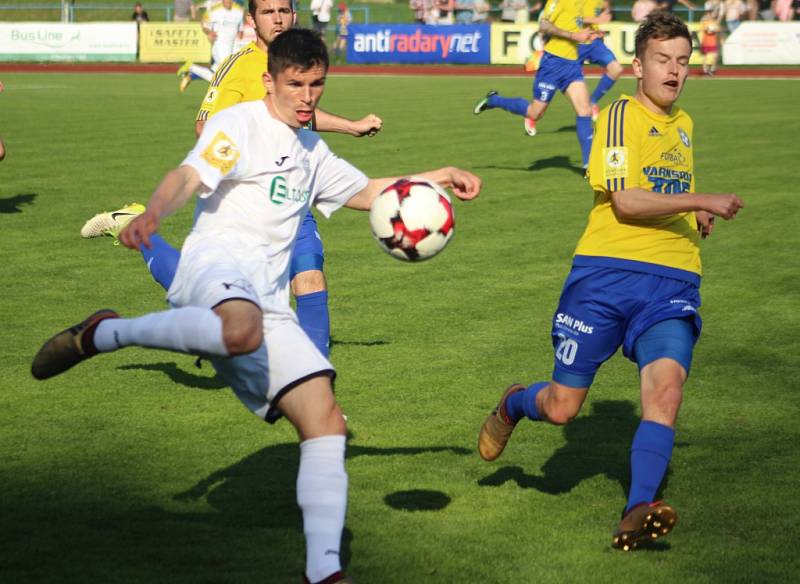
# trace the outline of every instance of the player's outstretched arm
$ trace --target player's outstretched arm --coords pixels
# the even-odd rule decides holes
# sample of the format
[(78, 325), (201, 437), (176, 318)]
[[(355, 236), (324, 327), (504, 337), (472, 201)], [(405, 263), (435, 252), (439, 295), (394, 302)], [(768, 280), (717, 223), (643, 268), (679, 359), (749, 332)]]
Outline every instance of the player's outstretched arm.
[(598, 32), (588, 28), (584, 28), (578, 31), (574, 32), (567, 31), (556, 26), (550, 21), (546, 19), (542, 19), (540, 23), (540, 30), (544, 35), (557, 37), (569, 40), (578, 43), (585, 43), (601, 36)]
[(351, 120), (325, 111), (317, 108), (315, 112), (315, 131), (332, 132), (352, 135), (353, 137), (374, 136), (382, 129), (382, 119), (372, 113), (359, 120)]
[[(413, 173), (413, 175), (431, 180), (446, 188), (450, 188), (458, 199), (465, 200), (470, 200), (475, 198), (479, 195), (482, 183), (481, 179), (468, 171), (454, 167), (444, 167), (440, 169), (419, 173)], [(345, 206), (357, 210), (369, 210), (373, 202), (384, 189), (402, 177), (386, 177), (369, 180), (367, 187), (350, 199)]]
[(149, 201), (145, 212), (135, 218), (119, 235), (119, 239), (126, 247), (136, 250), (142, 245), (150, 249), (150, 235), (156, 232), (160, 224), (160, 219), (172, 213), (184, 205), (191, 197), (194, 192), (199, 189), (202, 183), (198, 172), (191, 166), (184, 165), (169, 172), (155, 190)]
[(613, 192), (611, 196), (613, 210), (620, 221), (632, 221), (691, 211), (703, 211), (727, 220), (734, 218), (739, 210), (745, 205), (737, 195), (730, 193), (711, 194), (707, 193), (686, 193), (674, 195), (661, 194), (637, 187), (620, 191)]

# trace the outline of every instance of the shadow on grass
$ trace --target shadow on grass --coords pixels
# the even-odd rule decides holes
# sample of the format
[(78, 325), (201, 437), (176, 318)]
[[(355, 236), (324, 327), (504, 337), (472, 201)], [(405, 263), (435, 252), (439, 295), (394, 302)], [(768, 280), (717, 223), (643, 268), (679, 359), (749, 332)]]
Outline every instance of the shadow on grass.
[(178, 367), (177, 363), (163, 362), (162, 363), (132, 364), (119, 366), (118, 369), (123, 370), (133, 370), (154, 371), (161, 372), (168, 376), (172, 382), (188, 387), (203, 390), (217, 390), (226, 388), (227, 384), (219, 377), (211, 377), (195, 375), (184, 370)]
[(583, 168), (572, 165), (568, 157), (561, 155), (537, 160), (528, 165), (527, 171), (538, 171), (550, 168), (563, 168), (571, 171), (582, 177), (586, 173)]
[(537, 160), (531, 163), (526, 167), (514, 166), (492, 165), (477, 166), (476, 169), (505, 170), (527, 172), (535, 172), (551, 168), (561, 168), (566, 169), (582, 177), (585, 175), (585, 170), (580, 167), (572, 165), (568, 157), (561, 155)]
[(38, 194), (20, 194), (5, 198), (0, 199), (0, 213), (5, 214), (20, 213), (23, 211), (21, 207), (25, 205), (32, 205)]
[(345, 346), (350, 346), (367, 347), (384, 345), (391, 344), (387, 341), (381, 340), (364, 340), (360, 341), (356, 340), (341, 340), (331, 337), (330, 342), (330, 347), (332, 348), (338, 345)]
[[(302, 518), (297, 506), (295, 488), (299, 459), (298, 443), (285, 443), (265, 447), (233, 464), (211, 473), (163, 504), (141, 505), (142, 499), (122, 488), (110, 491), (104, 476), (98, 476), (92, 487), (73, 491), (64, 482), (42, 485), (38, 495), (27, 486), (22, 500), (7, 500), (1, 506), (5, 526), (0, 538), (3, 545), (0, 568), (10, 582), (241, 582), (246, 581), (299, 582), (304, 568), (305, 545), (302, 532)], [(470, 449), (449, 446), (395, 447), (385, 448), (349, 445), (347, 459), (365, 456), (393, 457), (435, 453), (470, 454)], [(446, 506), (450, 499), (443, 493), (422, 490), (387, 494), (385, 501), (396, 508), (416, 508), (433, 511)], [(349, 564), (354, 533), (345, 528), (341, 550), (343, 565)], [(152, 492), (149, 487), (138, 493)]]
[(397, 510), (413, 512), (420, 511), (436, 511), (444, 509), (450, 502), (451, 498), (441, 491), (415, 489), (413, 490), (399, 491), (385, 495), (384, 500), (387, 505)]
[(576, 132), (576, 127), (573, 123), (573, 125), (570, 125), (562, 126), (552, 132), (554, 133)]
[[(520, 466), (507, 466), (478, 481), (479, 486), (500, 486), (509, 481), (514, 481), (522, 488), (531, 488), (549, 494), (556, 495), (569, 492), (583, 481), (599, 474), (619, 483), (625, 497), (629, 487), (629, 453), (631, 440), (640, 422), (632, 402), (617, 400), (593, 402), (590, 415), (578, 417), (562, 429), (567, 443), (556, 451), (542, 467), (542, 475), (527, 474)], [(523, 431), (542, 432), (555, 429), (541, 423), (532, 424), (522, 421), (524, 428), (517, 428), (517, 432)]]

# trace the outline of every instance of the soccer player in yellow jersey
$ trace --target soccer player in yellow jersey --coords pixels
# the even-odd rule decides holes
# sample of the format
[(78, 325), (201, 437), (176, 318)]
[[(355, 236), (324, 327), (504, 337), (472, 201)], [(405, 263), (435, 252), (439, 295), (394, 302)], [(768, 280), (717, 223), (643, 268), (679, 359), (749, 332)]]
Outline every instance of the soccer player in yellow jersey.
[(581, 63), (590, 63), (602, 66), (606, 70), (590, 97), (592, 121), (596, 121), (599, 114), (599, 102), (602, 98), (611, 88), (623, 72), (623, 68), (613, 53), (605, 44), (603, 40), (604, 33), (601, 32), (598, 25), (610, 22), (612, 18), (609, 0), (585, 0), (583, 22), (598, 32), (598, 36), (590, 42), (579, 45), (579, 59)]
[(712, 231), (714, 216), (732, 220), (744, 203), (734, 194), (699, 194), (694, 192), (692, 119), (675, 105), (688, 75), (692, 45), (688, 27), (673, 14), (661, 11), (651, 14), (637, 30), (633, 70), (638, 82), (634, 97), (623, 97), (601, 112), (591, 155), (589, 177), (595, 200), (586, 229), (580, 240), (551, 327), (556, 361), (551, 381), (509, 386), (479, 432), (479, 453), (487, 461), (499, 457), (518, 421), (524, 418), (560, 425), (570, 422), (579, 412), (599, 367), (621, 347), (624, 355), (639, 365), (642, 417), (631, 447), (631, 486), (625, 510), (612, 539), (612, 546), (625, 551), (669, 533), (678, 518), (674, 508), (655, 498), (672, 455), (675, 423), (691, 363), (693, 349), (701, 329), (699, 288), (701, 275), (698, 243)]
[(590, 42), (598, 36), (598, 32), (583, 26), (584, 0), (547, 0), (540, 23), (540, 31), (549, 37), (544, 47), (544, 51), (533, 84), (533, 102), (520, 98), (506, 98), (492, 90), (474, 106), (473, 113), (477, 115), (488, 109), (497, 108), (525, 117), (524, 126), (527, 133), (532, 136), (536, 134), (535, 122), (543, 117), (556, 91), (561, 91), (569, 98), (576, 113), (576, 132), (580, 146), (583, 166), (587, 165), (592, 142), (591, 107), (578, 53), (578, 44)]

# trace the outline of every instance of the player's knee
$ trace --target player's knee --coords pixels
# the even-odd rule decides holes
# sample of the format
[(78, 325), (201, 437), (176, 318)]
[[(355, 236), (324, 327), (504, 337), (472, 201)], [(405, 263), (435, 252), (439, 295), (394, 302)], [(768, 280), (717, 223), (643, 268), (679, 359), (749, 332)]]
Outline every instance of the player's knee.
[(574, 397), (565, 395), (559, 392), (553, 392), (546, 402), (545, 412), (547, 420), (554, 425), (565, 425), (575, 418), (580, 410), (582, 401), (574, 399)]
[(3, 140), (0, 137), (0, 161), (1, 161), (5, 158), (6, 152)]
[(676, 380), (667, 380), (656, 384), (647, 394), (643, 396), (643, 414), (645, 418), (670, 426), (674, 425), (676, 419), (682, 402), (683, 390), (681, 382)]
[(334, 406), (329, 410), (323, 423), (326, 432), (330, 434), (337, 434), (341, 435), (346, 433), (346, 420), (339, 406), (334, 401)]
[(263, 339), (263, 326), (260, 319), (256, 321), (242, 321), (235, 324), (223, 327), (223, 341), (230, 356), (247, 354), (257, 350), (261, 344)]
[(623, 66), (617, 61), (613, 61), (607, 65), (607, 73), (611, 78), (616, 80), (622, 75), (623, 71)]

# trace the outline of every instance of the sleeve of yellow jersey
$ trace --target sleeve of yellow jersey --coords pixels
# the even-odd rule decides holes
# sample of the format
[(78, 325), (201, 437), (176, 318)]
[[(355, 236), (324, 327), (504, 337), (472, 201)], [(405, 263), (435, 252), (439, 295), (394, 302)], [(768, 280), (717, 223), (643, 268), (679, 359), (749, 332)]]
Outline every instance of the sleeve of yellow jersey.
[(542, 10), (543, 17), (552, 23), (554, 23), (560, 12), (560, 4), (559, 0), (548, 0), (543, 11)]
[(196, 121), (206, 121), (218, 112), (243, 101), (244, 95), (241, 84), (237, 83), (237, 77), (235, 72), (235, 68), (230, 68), (226, 66), (231, 56), (222, 63), (217, 72), (213, 77), (196, 117)]
[(640, 143), (642, 139), (640, 124), (637, 119), (635, 108), (625, 98), (615, 102), (600, 114), (595, 129), (589, 163), (589, 177), (592, 188), (596, 192), (610, 193), (640, 186)]

